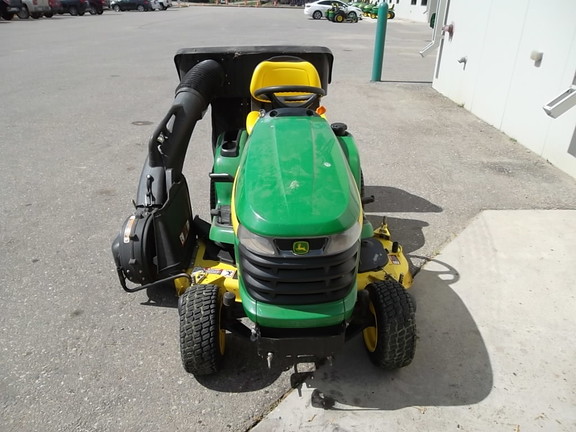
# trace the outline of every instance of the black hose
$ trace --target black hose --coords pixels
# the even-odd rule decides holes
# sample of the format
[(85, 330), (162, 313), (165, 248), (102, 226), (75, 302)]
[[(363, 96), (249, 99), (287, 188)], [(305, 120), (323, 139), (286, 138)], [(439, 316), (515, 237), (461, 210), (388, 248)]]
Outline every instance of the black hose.
[(185, 89), (193, 89), (197, 91), (207, 100), (211, 100), (213, 96), (222, 84), (224, 79), (224, 72), (220, 64), (213, 60), (204, 60), (196, 65), (187, 72), (176, 89), (176, 95)]
[[(201, 119), (208, 106), (219, 89), (223, 84), (225, 75), (222, 66), (214, 60), (203, 60), (187, 72), (176, 89), (174, 101), (167, 114), (156, 129), (149, 142), (149, 153), (141, 174), (136, 201), (137, 205), (148, 205), (147, 197), (154, 196), (154, 205), (161, 206), (165, 201), (172, 182), (177, 182), (180, 177), (190, 139), (196, 123)], [(159, 179), (159, 170), (165, 173), (170, 170), (170, 178)], [(160, 134), (165, 135), (161, 143), (159, 139)], [(151, 182), (149, 175), (153, 178)]]

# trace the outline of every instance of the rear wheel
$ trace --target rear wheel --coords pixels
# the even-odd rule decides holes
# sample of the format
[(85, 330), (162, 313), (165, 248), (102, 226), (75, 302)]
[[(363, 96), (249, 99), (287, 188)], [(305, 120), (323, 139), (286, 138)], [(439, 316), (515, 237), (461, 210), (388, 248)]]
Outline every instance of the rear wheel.
[(336, 13), (334, 17), (334, 22), (341, 23), (345, 20), (345, 16), (344, 12), (340, 11)]
[(221, 316), (222, 298), (219, 287), (215, 285), (193, 285), (181, 296), (179, 305), (180, 327), (180, 347), (182, 362), (185, 370), (197, 376), (209, 375), (219, 371), (225, 350), (226, 331), (221, 327)]
[(393, 19), (395, 16), (395, 12), (391, 11), (388, 11), (387, 15), (387, 19)]
[(414, 303), (410, 295), (401, 284), (394, 280), (388, 280), (372, 283), (367, 286), (370, 298), (370, 312), (374, 322), (363, 330), (363, 338), (370, 360), (377, 366), (384, 369), (397, 369), (409, 365), (412, 361), (415, 353), (416, 335), (415, 310)]
[(91, 15), (96, 15), (97, 13), (96, 7), (91, 5), (89, 9), (90, 16)]
[(119, 12), (120, 11), (120, 7), (117, 5), (115, 5), (114, 4), (113, 9), (115, 12)]
[(69, 9), (69, 12), (71, 16), (77, 16), (78, 14), (78, 10), (75, 6), (71, 6)]
[(322, 18), (322, 12), (317, 10), (317, 11), (314, 12), (312, 16), (313, 18), (313, 19), (317, 20)]
[(21, 19), (28, 19), (30, 16), (29, 10), (28, 10), (27, 6), (23, 6), (17, 14), (17, 16)]
[(145, 10), (144, 6), (142, 5), (138, 5), (137, 10), (140, 12), (144, 12)]

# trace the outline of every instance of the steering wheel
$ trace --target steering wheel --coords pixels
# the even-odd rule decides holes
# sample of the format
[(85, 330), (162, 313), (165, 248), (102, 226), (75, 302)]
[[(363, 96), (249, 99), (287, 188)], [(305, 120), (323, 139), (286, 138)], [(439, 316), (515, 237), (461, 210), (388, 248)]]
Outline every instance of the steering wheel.
[[(325, 90), (321, 88), (312, 86), (292, 85), (283, 85), (279, 86), (262, 87), (254, 91), (254, 97), (264, 96), (272, 103), (273, 108), (285, 108), (289, 107), (300, 108), (308, 108), (326, 94)], [(309, 93), (304, 95), (287, 95), (281, 96), (277, 93)]]

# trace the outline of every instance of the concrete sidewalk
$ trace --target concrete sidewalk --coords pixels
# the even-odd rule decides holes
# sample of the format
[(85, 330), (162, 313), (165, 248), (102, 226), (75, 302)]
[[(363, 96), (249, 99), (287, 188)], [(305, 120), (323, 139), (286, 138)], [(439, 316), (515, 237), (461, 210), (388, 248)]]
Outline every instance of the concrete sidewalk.
[(576, 266), (576, 210), (514, 210), (510, 211), (484, 211), (457, 237), (419, 271), (412, 289), (418, 305), (417, 316), (419, 339), (415, 360), (411, 365), (397, 372), (384, 372), (373, 367), (364, 353), (361, 338), (354, 340), (332, 366), (323, 366), (303, 387), (300, 395), (295, 389), (265, 418), (253, 428), (253, 432), (282, 431), (415, 431), (572, 431), (576, 430), (576, 367), (574, 270)]

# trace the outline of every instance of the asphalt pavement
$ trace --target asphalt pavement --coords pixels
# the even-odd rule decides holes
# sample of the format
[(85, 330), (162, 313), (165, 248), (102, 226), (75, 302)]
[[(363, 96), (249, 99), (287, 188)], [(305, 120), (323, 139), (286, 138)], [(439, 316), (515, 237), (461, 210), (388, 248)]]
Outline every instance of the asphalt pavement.
[[(459, 430), (570, 430), (574, 423), (573, 343), (568, 343), (575, 327), (566, 311), (574, 310), (573, 277), (566, 269), (574, 268), (573, 216), (576, 205), (576, 180), (436, 92), (431, 86), (435, 59), (417, 54), (430, 40), (431, 30), (423, 24), (394, 20), (388, 24), (382, 81), (371, 82), (374, 22), (337, 24), (305, 19), (301, 8), (191, 7), (146, 13), (133, 12), (9, 22), (1, 21), (0, 70), (4, 78), (0, 83), (0, 346), (0, 431), (196, 431), (297, 430), (366, 430), (366, 419), (396, 430)], [(180, 47), (286, 44), (329, 46), (335, 57), (332, 82), (324, 102), (329, 120), (347, 123), (360, 148), (367, 193), (377, 198), (366, 210), (375, 223), (386, 214), (393, 236), (402, 243), (418, 274), (413, 291), (418, 300), (419, 346), (414, 364), (392, 375), (373, 369), (356, 339), (330, 368), (322, 369), (298, 392), (289, 392), (289, 367), (276, 363), (270, 371), (250, 346), (231, 336), (223, 371), (215, 377), (196, 379), (182, 371), (178, 347), (178, 321), (174, 295), (149, 298), (145, 293), (125, 294), (118, 284), (109, 244), (130, 212), (149, 137), (170, 105), (178, 81), (172, 57)], [(196, 127), (185, 167), (195, 212), (205, 217), (209, 211), (210, 123), (206, 118)], [(334, 409), (314, 408), (310, 401), (315, 401)], [(443, 280), (459, 274), (459, 280)]]

